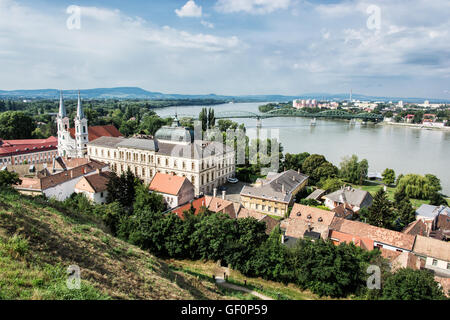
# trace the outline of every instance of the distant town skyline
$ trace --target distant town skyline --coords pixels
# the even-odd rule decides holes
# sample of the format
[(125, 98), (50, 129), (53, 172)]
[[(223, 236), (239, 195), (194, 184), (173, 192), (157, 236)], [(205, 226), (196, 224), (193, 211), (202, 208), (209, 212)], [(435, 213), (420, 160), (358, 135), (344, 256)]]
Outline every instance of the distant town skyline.
[(12, 0), (0, 0), (0, 64), (2, 68), (0, 90), (52, 88), (99, 88), (135, 86), (154, 92), (189, 94), (252, 95), (276, 94), (293, 96), (304, 93), (325, 92), (333, 94), (350, 92), (373, 96), (415, 97), (450, 99), (450, 22), (448, 18), (450, 2), (445, 0), (425, 1), (421, 0), (401, 1), (328, 0), (318, 1), (288, 0), (216, 0), (118, 1), (96, 0), (92, 1)]

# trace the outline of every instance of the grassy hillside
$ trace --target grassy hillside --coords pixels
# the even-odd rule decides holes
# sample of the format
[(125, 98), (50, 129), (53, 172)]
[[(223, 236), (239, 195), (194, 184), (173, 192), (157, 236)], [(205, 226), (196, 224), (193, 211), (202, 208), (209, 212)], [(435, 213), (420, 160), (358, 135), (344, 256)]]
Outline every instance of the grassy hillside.
[[(136, 247), (111, 236), (97, 221), (82, 214), (75, 215), (53, 208), (43, 199), (35, 199), (11, 192), (0, 191), (0, 299), (228, 299), (237, 297), (219, 290), (211, 281), (171, 269), (162, 261)], [(69, 290), (66, 284), (67, 276), (66, 271), (69, 265), (78, 265), (81, 271), (81, 290)]]

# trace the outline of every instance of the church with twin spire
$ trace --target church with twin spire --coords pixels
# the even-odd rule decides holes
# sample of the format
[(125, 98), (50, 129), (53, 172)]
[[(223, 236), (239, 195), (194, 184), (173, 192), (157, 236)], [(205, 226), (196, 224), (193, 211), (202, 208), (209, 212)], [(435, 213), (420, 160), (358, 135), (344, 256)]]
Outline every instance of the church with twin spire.
[(87, 144), (92, 141), (103, 136), (116, 137), (121, 137), (123, 136), (116, 127), (112, 125), (98, 126), (88, 126), (88, 121), (84, 113), (81, 98), (80, 91), (78, 91), (78, 98), (76, 114), (74, 121), (74, 127), (70, 127), (70, 120), (65, 107), (62, 91), (61, 90), (60, 95), (59, 111), (57, 117), (58, 145), (58, 155), (65, 158), (79, 158), (86, 157), (87, 153)]

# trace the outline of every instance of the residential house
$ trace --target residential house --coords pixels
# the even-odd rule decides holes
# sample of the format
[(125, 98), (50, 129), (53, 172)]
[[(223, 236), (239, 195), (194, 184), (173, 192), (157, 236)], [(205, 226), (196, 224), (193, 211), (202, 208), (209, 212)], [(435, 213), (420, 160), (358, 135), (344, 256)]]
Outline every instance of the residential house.
[(418, 235), (416, 238), (415, 244), (413, 250), (414, 253), (419, 256), (425, 260), (425, 264), (424, 268), (432, 271), (438, 276), (446, 277), (450, 277), (450, 243), (443, 241), (431, 238)]
[(86, 164), (70, 169), (53, 174), (45, 169), (45, 173), (39, 174), (33, 177), (21, 177), (22, 181), (20, 185), (14, 186), (18, 191), (24, 194), (35, 195), (42, 195), (62, 201), (69, 197), (73, 193), (75, 192), (75, 187), (82, 177), (96, 174), (98, 169), (102, 171), (109, 171), (108, 165), (98, 161), (92, 160)]
[(111, 172), (104, 172), (99, 169), (97, 169), (95, 174), (90, 175), (82, 177), (76, 185), (74, 191), (77, 193), (81, 193), (85, 195), (88, 199), (96, 203), (106, 203), (107, 196), (108, 194), (107, 189), (107, 185), (110, 179)]
[(344, 242), (352, 242), (356, 245), (368, 250), (372, 250), (376, 248), (381, 249), (383, 255), (390, 255), (389, 251), (400, 252), (412, 252), (414, 244), (415, 236), (399, 232), (370, 225), (362, 222), (348, 220), (341, 218), (335, 217), (331, 223), (329, 237), (334, 243), (338, 244)]
[[(445, 237), (446, 232), (448, 237), (449, 235), (446, 231), (450, 231), (449, 227), (450, 227), (450, 208), (446, 206), (438, 206), (423, 204), (416, 210), (416, 220), (421, 220), (427, 227), (427, 236), (432, 236), (436, 235), (436, 231), (439, 230), (443, 231), (441, 237)], [(449, 220), (448, 226), (447, 224), (447, 220)], [(441, 225), (438, 227), (438, 223)]]
[(266, 179), (257, 181), (257, 183), (252, 186), (244, 186), (240, 194), (240, 202), (245, 208), (257, 211), (261, 213), (283, 217), (284, 217), (288, 210), (288, 207), (292, 205), (295, 199), (296, 194), (306, 186), (308, 181), (308, 176), (305, 175), (293, 170), (289, 170), (281, 173), (272, 173), (268, 175)]
[(269, 234), (279, 223), (279, 221), (267, 215), (262, 214), (253, 210), (249, 210), (243, 207), (238, 203), (225, 200), (225, 195), (223, 192), (222, 198), (207, 196), (202, 196), (193, 200), (183, 205), (173, 209), (171, 211), (183, 219), (184, 217), (184, 212), (189, 211), (196, 215), (207, 209), (213, 212), (225, 214), (234, 219), (238, 218), (239, 219), (250, 217), (252, 217), (259, 221), (266, 223), (266, 233)]
[(334, 212), (295, 203), (288, 218), (282, 221), (280, 226), (284, 234), (283, 243), (291, 244), (289, 243), (294, 243), (301, 238), (320, 239), (318, 238), (327, 239), (328, 237), (330, 224), (331, 224), (335, 216)]
[(195, 197), (195, 193), (194, 188), (192, 184), (186, 177), (182, 177), (170, 174), (156, 173), (151, 182), (149, 186), (149, 190), (157, 193), (162, 195), (166, 204), (171, 208), (177, 207), (180, 205), (187, 203)]
[(344, 187), (334, 192), (324, 196), (325, 204), (328, 208), (332, 209), (336, 208), (339, 204), (345, 204), (349, 205), (352, 211), (356, 213), (362, 208), (366, 208), (371, 206), (373, 199), (370, 193), (366, 191), (360, 189), (356, 189), (349, 186), (348, 187)]

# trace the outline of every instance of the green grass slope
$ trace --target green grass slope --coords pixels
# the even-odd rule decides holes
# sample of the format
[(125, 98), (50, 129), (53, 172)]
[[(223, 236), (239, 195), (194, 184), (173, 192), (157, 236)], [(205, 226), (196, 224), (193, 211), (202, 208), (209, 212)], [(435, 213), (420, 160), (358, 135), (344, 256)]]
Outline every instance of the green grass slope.
[[(111, 236), (102, 225), (93, 219), (82, 214), (75, 215), (53, 207), (41, 198), (36, 199), (8, 191), (0, 191), (0, 299), (229, 299), (233, 297), (224, 294), (210, 281), (172, 270), (162, 261), (136, 247)], [(68, 278), (67, 269), (71, 265), (78, 265), (81, 271), (81, 290), (68, 290), (66, 283)]]

